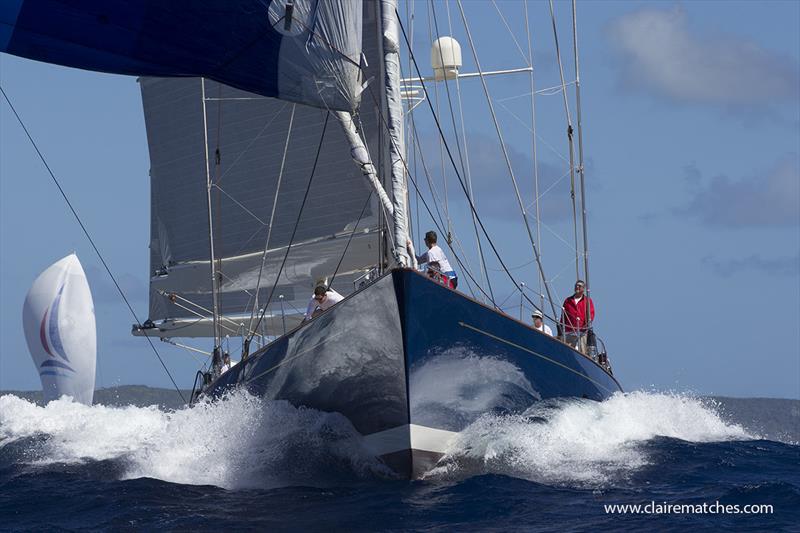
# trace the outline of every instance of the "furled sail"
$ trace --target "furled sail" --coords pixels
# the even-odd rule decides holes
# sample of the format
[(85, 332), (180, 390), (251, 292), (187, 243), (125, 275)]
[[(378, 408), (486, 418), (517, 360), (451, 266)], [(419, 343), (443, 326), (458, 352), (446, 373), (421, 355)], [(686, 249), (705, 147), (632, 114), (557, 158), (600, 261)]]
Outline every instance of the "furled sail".
[(0, 51), (27, 58), (94, 71), (141, 76), (202, 76), (254, 93), (324, 108), (351, 111), (357, 107), (363, 82), (360, 78), (362, 0), (139, 0), (134, 2), (123, 0), (7, 0), (0, 7)]
[[(205, 81), (207, 131), (212, 183), (212, 214), (220, 284), (220, 322), (223, 336), (247, 333), (253, 308), (264, 306), (280, 270), (281, 274), (267, 312), (267, 334), (272, 335), (282, 326), (281, 304), (291, 327), (305, 307), (317, 281), (336, 275), (333, 287), (343, 294), (352, 293), (354, 280), (381, 261), (379, 225), (379, 200), (352, 160), (349, 140), (331, 112), (323, 138), (326, 110), (265, 98), (214, 82)], [(151, 247), (150, 320), (163, 327), (157, 331), (133, 331), (162, 336), (213, 336), (209, 317), (212, 303), (208, 239), (204, 123), (201, 79), (144, 78), (140, 79), (151, 164)], [(358, 116), (359, 127), (377, 166), (384, 165), (381, 130), (383, 97), (379, 80), (374, 88), (369, 86)], [(380, 79), (378, 8), (375, 4), (365, 3), (363, 17), (364, 72), (368, 78)], [(318, 147), (320, 151), (313, 182), (308, 186)], [(309, 194), (301, 211), (307, 187)]]
[(96, 350), (96, 329), (93, 302), (86, 277), (76, 254), (70, 254), (52, 265), (37, 277), (27, 295), (23, 309), (23, 324), (28, 347), (41, 380), (45, 401), (51, 401), (65, 395), (71, 396), (74, 400), (88, 405), (92, 405), (95, 380)]
[(387, 125), (390, 140), (388, 148), (390, 156), (392, 183), (392, 190), (394, 201), (393, 218), (394, 238), (395, 246), (394, 250), (395, 256), (401, 266), (416, 266), (416, 259), (407, 253), (406, 240), (410, 242), (408, 214), (406, 172), (404, 160), (405, 152), (403, 137), (403, 119), (400, 74), (400, 58), (399, 27), (397, 17), (397, 0), (382, 0), (382, 28), (385, 75), (385, 88), (387, 103)]

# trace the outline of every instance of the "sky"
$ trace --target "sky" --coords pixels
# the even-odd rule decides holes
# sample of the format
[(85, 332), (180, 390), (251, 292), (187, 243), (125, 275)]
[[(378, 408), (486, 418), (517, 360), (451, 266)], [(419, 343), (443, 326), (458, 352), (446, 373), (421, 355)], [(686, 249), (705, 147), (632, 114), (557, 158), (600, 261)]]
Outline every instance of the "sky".
[[(670, 390), (704, 394), (800, 398), (800, 2), (578, 2), (581, 96), (589, 230), (590, 286), (597, 309), (596, 330), (607, 346), (616, 375), (626, 390)], [(149, 163), (139, 86), (134, 78), (99, 74), (39, 63), (1, 54), (0, 80), (142, 320), (146, 319), (149, 227)], [(37, 275), (56, 260), (75, 250), (86, 270), (95, 300), (98, 334), (98, 388), (124, 384), (171, 385), (145, 340), (130, 336), (131, 316), (4, 101), (0, 107), (0, 389), (35, 389), (40, 386), (25, 343), (20, 314), (26, 292)], [(461, 80), (466, 144), (460, 133), (460, 113), (451, 118), (444, 84), (429, 88), (455, 159), (468, 157), (477, 208), (511, 272), (533, 295), (539, 289), (532, 251), (480, 80)], [(539, 243), (546, 274), (558, 302), (569, 294), (575, 275), (564, 105), (561, 91), (536, 96), (537, 155), (540, 197)], [(536, 232), (529, 75), (488, 77), (487, 85), (523, 201)], [(521, 2), (464, 3), (481, 68), (487, 71), (527, 66), (527, 42)], [(419, 161), (425, 158), (442, 210), (446, 210), (470, 271), (480, 280), (474, 234), (456, 176), (443, 154), (426, 102), (413, 112), (421, 143), (414, 174), (430, 199)], [(533, 49), (534, 81), (537, 90), (560, 85), (550, 14), (546, 2), (529, 3)], [(413, 7), (413, 44), (421, 69), (429, 69), (429, 33), (436, 34), (429, 5), (417, 0), (403, 13), (408, 32)], [(456, 3), (435, 3), (439, 35), (452, 33), (462, 45), (463, 72), (476, 72), (476, 63)], [(179, 385), (188, 388), (203, 357), (160, 343), (155, 344)], [(496, 301), (517, 317), (520, 298), (494, 258), (486, 257)], [(557, 28), (567, 82), (574, 79), (569, 3), (556, 2)], [(433, 226), (410, 187), (415, 236)], [(575, 121), (575, 99), (569, 96), (570, 113)]]

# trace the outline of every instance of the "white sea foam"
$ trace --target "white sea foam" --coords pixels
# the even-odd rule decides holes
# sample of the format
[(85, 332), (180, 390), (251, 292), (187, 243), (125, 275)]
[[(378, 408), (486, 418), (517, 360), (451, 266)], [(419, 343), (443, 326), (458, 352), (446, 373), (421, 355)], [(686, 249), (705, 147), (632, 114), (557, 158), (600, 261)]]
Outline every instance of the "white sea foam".
[(724, 422), (713, 408), (697, 398), (675, 394), (634, 392), (616, 395), (606, 401), (570, 400), (554, 404), (546, 402), (537, 404), (522, 415), (502, 416), (483, 416), (458, 435), (450, 445), (449, 451), (439, 466), (427, 474), (429, 478), (445, 478), (484, 473), (498, 473), (545, 483), (586, 484), (600, 484), (625, 476), (649, 463), (648, 454), (643, 445), (656, 437), (668, 437), (694, 442), (758, 439), (740, 426)]
[(125, 463), (125, 478), (149, 477), (183, 484), (208, 484), (229, 488), (261, 487), (288, 484), (298, 480), (310, 483), (327, 473), (357, 475), (374, 472), (385, 473), (385, 469), (360, 446), (361, 439), (346, 419), (339, 415), (295, 408), (285, 402), (266, 402), (239, 391), (217, 402), (202, 403), (174, 411), (163, 411), (155, 407), (128, 407), (85, 406), (64, 398), (41, 407), (12, 395), (0, 396), (0, 447), (26, 437), (45, 436), (27, 456), (32, 463), (43, 465), (54, 463), (80, 463), (89, 460), (119, 460)]
[[(34, 437), (25, 461), (41, 465), (106, 460), (122, 463), (125, 478), (149, 477), (177, 483), (214, 485), (229, 488), (261, 487), (339, 479), (343, 475), (387, 475), (387, 470), (361, 447), (361, 438), (343, 416), (293, 407), (285, 402), (266, 402), (240, 391), (216, 402), (202, 403), (174, 411), (163, 411), (155, 407), (128, 407), (85, 406), (63, 398), (42, 407), (11, 395), (0, 396), (0, 448), (27, 437)], [(644, 444), (659, 436), (702, 442), (757, 438), (738, 425), (724, 422), (713, 408), (697, 398), (674, 394), (636, 392), (616, 395), (603, 403), (586, 400), (538, 403), (522, 415), (483, 416), (456, 437), (442, 463), (427, 475), (433, 479), (459, 478), (482, 473), (497, 473), (548, 483), (599, 485), (627, 474), (651, 462)]]

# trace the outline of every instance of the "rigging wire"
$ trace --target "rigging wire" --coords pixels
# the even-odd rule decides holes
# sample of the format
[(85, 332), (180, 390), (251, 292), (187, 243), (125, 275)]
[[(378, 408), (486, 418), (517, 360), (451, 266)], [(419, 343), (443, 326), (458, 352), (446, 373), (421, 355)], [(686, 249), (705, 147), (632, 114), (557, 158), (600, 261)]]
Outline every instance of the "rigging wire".
[[(201, 94), (203, 118), (204, 151), (205, 159), (206, 181), (206, 194), (209, 244), (209, 252), (211, 272), (212, 306), (213, 311), (212, 316), (214, 335), (214, 352), (217, 354), (221, 341), (219, 326), (219, 279), (217, 273), (217, 268), (215, 254), (214, 223), (213, 218), (212, 191), (212, 183), (210, 167), (208, 138), (206, 90), (205, 78), (201, 78)], [(219, 367), (216, 354), (214, 366)]]
[[(479, 60), (466, 17), (461, 0), (456, 0), (458, 6), (475, 63), (479, 73), (481, 82), (487, 101), (504, 158), (507, 166), (514, 190), (521, 212), (525, 228), (527, 232), (534, 256), (536, 259), (539, 270), (543, 273), (544, 269), (540, 258), (538, 248), (533, 236), (525, 209), (507, 149), (502, 134), (497, 117), (488, 88)], [(550, 291), (549, 286), (545, 282), (545, 288), (549, 295)], [(552, 311), (555, 316), (556, 313), (554, 307)]]
[(576, 112), (578, 139), (578, 171), (580, 179), (580, 184), (582, 219), (583, 250), (584, 266), (584, 278), (586, 290), (586, 307), (587, 327), (591, 332), (592, 324), (590, 309), (589, 262), (588, 231), (585, 186), (585, 173), (583, 155), (583, 145), (579, 72), (578, 53), (577, 28), (576, 1), (572, 0), (572, 9), (573, 48), (574, 56)]
[[(218, 183), (213, 183), (211, 186), (223, 194), (239, 207), (263, 226), (267, 225), (254, 213), (243, 204), (218, 185)], [(232, 254), (237, 256), (238, 254)], [(240, 248), (239, 252), (242, 250)]]
[(327, 288), (332, 287), (335, 278), (340, 268), (350, 246), (352, 239), (356, 232), (359, 224), (366, 210), (370, 203), (374, 190), (370, 190), (370, 192), (354, 226), (349, 236), (343, 252), (333, 273), (327, 285)]
[[(410, 126), (415, 142), (415, 150), (414, 154), (416, 159), (417, 151), (419, 152), (419, 157), (426, 179), (431, 196), (434, 201), (434, 206), (439, 222), (442, 227), (446, 227), (446, 224), (439, 208), (440, 200), (426, 163), (418, 133), (415, 120), (412, 113), (412, 118)], [(417, 192), (421, 194), (421, 190)]]
[[(275, 112), (264, 125), (256, 136), (252, 138), (246, 147), (239, 153), (234, 161), (229, 165), (218, 179), (220, 181), (234, 168), (244, 155), (248, 153), (250, 149), (255, 143), (264, 133), (271, 124), (281, 115), (283, 111), (290, 103), (285, 102), (283, 106)], [(252, 99), (236, 99), (228, 98), (224, 100), (254, 100)], [(212, 101), (215, 99), (207, 98), (207, 101)], [(255, 100), (262, 100), (266, 98), (258, 98)]]
[[(169, 298), (172, 304), (199, 318), (185, 326), (176, 327), (170, 330), (173, 331), (193, 325), (209, 317), (212, 311), (205, 307), (176, 293), (166, 293), (163, 291), (159, 291), (160, 294)], [(236, 334), (244, 329), (244, 324), (241, 322), (237, 322), (228, 316), (221, 314), (219, 315), (220, 323), (220, 327), (229, 332)], [(235, 328), (222, 324), (223, 321), (233, 325)], [(179, 304), (178, 300), (186, 303), (187, 305)], [(188, 306), (193, 306), (201, 311), (198, 311)]]
[[(104, 268), (114, 284), (118, 292), (135, 320), (137, 327), (142, 328), (142, 325), (132, 306), (86, 227), (68, 197), (46, 160), (22, 119), (16, 110), (7, 94), (0, 84), (0, 91), (9, 107), (31, 143), (38, 156), (82, 230), (87, 239), (101, 262)], [(157, 358), (173, 385), (184, 404), (186, 401), (182, 393), (151, 339), (148, 335), (144, 335)]]
[[(452, 245), (449, 245), (453, 256), (469, 279), (471, 279), (483, 296), (489, 300), (495, 308), (498, 308), (497, 304), (487, 292), (481, 287), (468, 268), (465, 268), (461, 258)], [(435, 227), (442, 233), (444, 228), (436, 221), (430, 208), (422, 195), (420, 193), (419, 198), (422, 202), (426, 210), (431, 217)], [(410, 173), (408, 176), (415, 189), (419, 192), (420, 190), (416, 181)]]
[[(464, 147), (464, 163), (466, 171), (466, 176), (469, 187), (470, 194), (472, 194), (474, 199), (474, 191), (472, 183), (472, 178), (465, 124), (461, 91), (459, 78), (457, 75), (455, 78), (462, 135)], [(493, 292), (487, 270), (485, 258), (476, 221), (472, 212), (470, 212), (478, 251), (480, 258), (480, 263), (483, 282), (487, 284), (490, 294), (493, 294)], [(450, 34), (453, 34), (449, 0), (446, 0), (445, 4), (448, 20), (448, 26)]]
[(577, 211), (575, 189), (575, 180), (574, 169), (575, 171), (574, 156), (573, 129), (566, 88), (563, 66), (557, 32), (557, 25), (554, 8), (553, 0), (549, 0), (549, 4), (552, 24), (555, 48), (559, 70), (564, 105), (567, 122), (567, 131), (569, 150), (570, 187), (571, 203), (572, 201), (574, 236), (576, 279), (580, 279), (578, 237)]
[[(403, 165), (406, 175), (411, 179), (419, 198), (422, 202), (431, 217), (434, 224), (441, 234), (445, 235), (444, 229), (445, 225), (437, 204), (438, 197), (430, 175), (425, 164), (424, 157), (421, 148), (416, 127), (413, 127), (416, 143), (429, 186), (434, 197), (434, 205), (438, 214), (440, 223), (437, 222), (432, 212), (422, 196), (421, 191), (414, 179), (405, 158), (401, 153), (400, 160)], [(452, 243), (447, 243), (460, 269), (464, 271), (468, 276), (467, 285), (474, 298), (475, 295), (469, 282), (469, 278), (474, 282), (482, 294), (487, 297), (494, 305), (494, 300), (480, 287), (470, 271), (470, 266), (465, 257), (462, 259), (456, 251)], [(367, 90), (376, 106), (378, 106), (379, 102), (370, 85)], [(389, 128), (382, 114), (378, 114), (382, 127)], [(455, 241), (461, 248), (463, 253), (463, 247), (457, 237)], [(426, 92), (426, 99), (431, 106), (430, 101)], [(412, 115), (412, 124), (415, 124), (414, 120)], [(412, 53), (411, 59), (415, 61)], [(452, 163), (452, 155), (450, 158)]]
[[(504, 101), (509, 99), (495, 99), (494, 101), (497, 103), (525, 128), (529, 131), (533, 129), (522, 119), (515, 113), (505, 105)], [(566, 163), (569, 163), (569, 159), (563, 155), (555, 148), (537, 133), (537, 140), (550, 150), (553, 154)], [(527, 93), (521, 96), (530, 96)], [(569, 170), (567, 170), (566, 175), (569, 175)], [(536, 94), (539, 94), (538, 90)]]
[[(418, 136), (415, 143), (419, 147), (419, 153), (426, 175), (429, 187), (435, 200), (434, 205), (439, 216), (441, 225), (437, 224), (430, 209), (429, 213), (437, 228), (442, 235), (446, 234), (443, 228), (446, 227), (437, 203), (438, 199), (431, 177), (424, 162), (424, 158)], [(462, 261), (457, 254), (451, 242), (447, 242), (448, 245), (453, 253), (460, 268), (469, 274), (468, 270), (470, 267), (466, 260), (466, 256)], [(401, 153), (400, 160), (403, 165), (406, 175), (411, 176), (411, 172), (405, 158)], [(367, 90), (376, 106), (380, 105), (377, 98), (374, 93), (370, 85)], [(380, 122), (383, 127), (388, 128), (388, 126), (383, 115), (379, 114)], [(467, 285), (474, 297), (474, 294), (468, 280)], [(421, 196), (421, 190), (415, 185), (418, 195)], [(459, 242), (456, 236), (455, 240), (460, 246), (460, 240)], [(417, 129), (413, 128), (416, 136)], [(485, 291), (481, 290), (481, 292), (486, 295)], [(474, 277), (468, 276), (474, 281)], [(430, 100), (427, 98), (430, 106)], [(412, 114), (412, 123), (414, 122)], [(390, 240), (392, 236), (390, 233)]]
[[(502, 12), (496, 2), (496, 0), (490, 0), (493, 6), (497, 12), (507, 31), (514, 43), (524, 62), (527, 62), (528, 66), (532, 68), (533, 64), (531, 55), (526, 56), (520, 44)], [(526, 18), (525, 17), (527, 27), (527, 1), (523, 2)]]
[[(357, 132), (364, 146), (367, 147), (368, 145), (365, 132), (366, 130), (359, 114), (356, 115), (358, 123)], [(388, 231), (388, 227), (387, 225), (385, 235), (390, 245), (390, 249), (394, 250), (395, 246), (395, 236), (393, 231)], [(380, 212), (384, 218), (384, 220), (390, 220), (390, 215), (381, 201), (381, 208)], [(383, 118), (383, 115), (380, 114), (382, 124), (387, 125)], [(376, 101), (374, 96), (370, 88), (370, 93), (374, 101)], [(384, 167), (383, 163), (379, 162), (380, 168)], [(382, 152), (380, 157), (383, 157)], [(390, 140), (391, 136), (389, 136)]]
[[(439, 208), (439, 203), (441, 203), (430, 173), (425, 162), (422, 146), (419, 139), (415, 121), (412, 116), (411, 130), (414, 136), (416, 146), (419, 152), (419, 156), (430, 192), (433, 199), (434, 207), (439, 218), (439, 224), (436, 224), (433, 214), (429, 210), (429, 213), (440, 233), (443, 235), (446, 227)], [(450, 249), (454, 254), (461, 269), (467, 272), (473, 270), (467, 260), (467, 255), (457, 233), (452, 232), (452, 242), (445, 241)], [(475, 294), (472, 286), (469, 281), (471, 279), (477, 283), (472, 275), (469, 275), (467, 279), (467, 285), (474, 298)], [(460, 247), (463, 257), (463, 261), (457, 256), (453, 243)], [(415, 189), (418, 196), (421, 196), (421, 190), (415, 185)], [(489, 300), (494, 304), (494, 296), (489, 292)], [(479, 286), (480, 293), (484, 295), (488, 294)], [(407, 172), (410, 178), (412, 173), (407, 168)], [(415, 160), (417, 155), (415, 151)]]
[[(468, 156), (468, 151), (459, 78), (456, 75), (455, 80), (464, 149), (462, 154), (461, 144), (459, 139), (455, 121), (455, 116), (449, 86), (448, 79), (445, 77), (444, 81), (455, 139), (462, 170), (466, 177), (468, 186), (469, 193), (474, 202), (474, 193), (472, 184), (471, 173)], [(489, 293), (493, 295), (493, 290), (489, 279), (486, 272), (486, 266), (485, 259), (481, 244), (476, 222), (473, 214), (472, 220), (480, 262), (480, 270), (484, 283), (486, 283)], [(437, 39), (440, 38), (435, 6), (431, 0), (431, 9), (436, 32)], [(449, 32), (452, 36), (452, 22), (450, 14), (449, 2), (446, 2)], [(441, 63), (444, 64), (443, 52), (440, 45), (438, 48)]]
[(253, 298), (254, 301), (249, 323), (248, 329), (252, 331), (252, 324), (258, 305), (258, 294), (269, 248), (273, 226), (274, 218), (277, 208), (277, 202), (279, 197), (284, 169), (295, 116), (296, 104), (293, 104), (289, 120), (288, 128), (278, 177), (274, 199), (269, 221), (266, 241)]
[(207, 360), (198, 360), (195, 354), (198, 353), (204, 355), (208, 357), (212, 355), (211, 353), (188, 345), (176, 342), (171, 339), (167, 338), (161, 338), (160, 340), (165, 343), (176, 347), (184, 349), (196, 362), (200, 363), (201, 367), (205, 367), (208, 361)]
[[(444, 206), (446, 225), (446, 233), (444, 236), (449, 245), (452, 240), (452, 225), (449, 212), (449, 204), (447, 182), (447, 169), (445, 164), (445, 160), (443, 143), (443, 139), (439, 138), (439, 143), (440, 167), (442, 175)], [(435, 10), (432, 0), (429, 3), (430, 9), (426, 9), (428, 20), (428, 35), (429, 41), (433, 42), (431, 19), (431, 12)], [(438, 84), (434, 84), (434, 92), (436, 104), (436, 111), (437, 115), (441, 115), (440, 108), (439, 88)], [(437, 28), (437, 38), (439, 37)], [(460, 143), (458, 146), (460, 152)], [(435, 19), (435, 11), (433, 15)]]
[[(219, 289), (223, 276), (223, 266), (222, 257), (224, 254), (224, 244), (222, 228), (222, 206), (221, 195), (222, 189), (218, 186), (221, 181), (221, 142), (222, 116), (224, 101), (221, 99), (222, 95), (222, 83), (217, 83), (219, 101), (216, 103), (217, 109), (217, 125), (215, 149), (214, 179), (211, 186), (217, 185), (216, 190), (216, 216), (214, 221), (215, 225), (216, 247), (220, 252), (216, 260), (216, 271), (218, 278), (218, 294), (217, 292), (218, 304), (222, 299), (222, 295)], [(204, 102), (204, 111), (206, 108), (207, 102)]]
[[(467, 194), (466, 186), (457, 168), (455, 161), (447, 143), (444, 143), (451, 165), (453, 166), (460, 185), (468, 200), (470, 205), (470, 209), (475, 213), (476, 219), (492, 250), (509, 278), (515, 286), (519, 286), (514, 277), (508, 269), (500, 254), (489, 235), (478, 213), (474, 204)], [(432, 114), (440, 136), (444, 139), (444, 134), (440, 123), (434, 111), (427, 93), (427, 89), (423, 82), (422, 86), (425, 93), (429, 108)], [(407, 47), (409, 44), (408, 37), (404, 26), (401, 21), (398, 12), (397, 19)], [(422, 75), (419, 66), (413, 53), (411, 53), (411, 58), (418, 75), (421, 79)], [(535, 303), (526, 296), (529, 303), (538, 309)], [(556, 315), (555, 311), (553, 308), (553, 314)]]
[[(415, 2), (406, 2), (406, 16), (409, 21), (409, 30), (413, 43), (415, 16)], [(415, 221), (414, 226), (417, 236), (416, 242), (422, 242), (419, 212), (420, 214), (420, 202), (419, 198), (420, 192), (415, 190), (417, 197), (415, 203)], [(416, 151), (417, 149), (416, 142), (411, 131), (407, 131), (408, 141), (405, 146), (412, 146), (411, 151), (413, 158), (412, 165), (416, 174), (418, 168)], [(413, 124), (414, 120), (412, 103), (409, 100), (407, 116), (410, 118), (410, 124)], [(411, 60), (407, 56), (408, 71), (411, 72)]]
[[(535, 82), (533, 64), (532, 39), (531, 30), (529, 22), (528, 3), (523, 1), (524, 17), (526, 31), (528, 50), (528, 61), (531, 68), (530, 72), (531, 106), (531, 136), (533, 163), (534, 181), (535, 210), (537, 241), (539, 245), (540, 258), (542, 256), (541, 223), (540, 198), (539, 191), (539, 166), (537, 149), (536, 134)], [(539, 271), (539, 294), (542, 296), (540, 301), (542, 308), (544, 305), (544, 296), (542, 289), (545, 282), (544, 277), (544, 273)], [(499, 8), (494, 0), (492, 1), (499, 13)]]
[[(322, 149), (331, 111), (326, 111), (325, 118), (319, 142), (307, 187), (303, 197), (293, 230), (285, 253), (271, 290), (253, 330), (257, 331), (266, 313), (267, 309), (271, 302), (276, 288), (279, 282), (298, 229), (304, 208), (309, 195), (319, 160), (320, 154)], [(252, 339), (254, 333), (249, 333), (245, 342), (248, 344)]]
[[(575, 84), (575, 81), (571, 81), (562, 86), (561, 84), (555, 86), (547, 87), (535, 91), (536, 95), (550, 96), (561, 93), (563, 91), (563, 87), (567, 87)], [(518, 94), (510, 96), (495, 99), (495, 102), (503, 102), (516, 99), (525, 97), (530, 96), (530, 93), (525, 92)]]

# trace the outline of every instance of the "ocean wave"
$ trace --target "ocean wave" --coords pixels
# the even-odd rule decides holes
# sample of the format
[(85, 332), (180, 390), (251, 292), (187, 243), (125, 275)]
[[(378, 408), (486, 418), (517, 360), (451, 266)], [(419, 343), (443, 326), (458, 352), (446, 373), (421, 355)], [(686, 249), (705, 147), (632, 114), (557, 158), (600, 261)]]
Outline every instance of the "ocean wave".
[[(180, 484), (209, 485), (236, 489), (339, 482), (347, 478), (391, 477), (389, 470), (363, 447), (363, 440), (348, 421), (339, 414), (294, 407), (284, 401), (269, 402), (239, 390), (213, 402), (209, 401), (174, 410), (145, 407), (84, 406), (65, 397), (42, 407), (12, 395), (0, 396), (0, 458), (33, 466), (110, 461), (123, 479), (147, 477)], [(444, 458), (425, 477), (430, 480), (460, 479), (481, 474), (500, 474), (552, 485), (603, 485), (621, 479), (660, 459), (648, 449), (648, 444), (663, 437), (696, 443), (759, 439), (743, 427), (723, 419), (712, 402), (687, 395), (645, 392), (617, 394), (604, 402), (574, 399), (539, 402), (519, 415), (484, 415), (454, 437)], [(10, 444), (25, 439), (24, 452)]]
[(760, 438), (737, 424), (724, 421), (709, 403), (695, 397), (677, 394), (633, 392), (625, 394), (620, 393), (603, 402), (575, 399), (539, 402), (522, 414), (501, 416), (484, 415), (455, 437), (440, 464), (425, 476), (430, 479), (445, 479), (480, 474), (502, 474), (548, 484), (602, 485), (626, 476), (651, 463), (645, 444), (655, 439), (664, 437), (699, 443), (733, 440), (752, 440)]
[(203, 402), (173, 411), (163, 411), (156, 407), (111, 407), (99, 405), (87, 406), (62, 398), (43, 407), (11, 395), (0, 396), (0, 449), (25, 438), (31, 445), (24, 455), (25, 464), (40, 466), (62, 463), (70, 464), (112, 460), (123, 464), (123, 479), (149, 477), (180, 484), (211, 485), (227, 488), (261, 488), (319, 481), (331, 478), (389, 475), (388, 469), (361, 447), (361, 437), (341, 415), (294, 407), (285, 402), (267, 402), (239, 390), (213, 402)]

